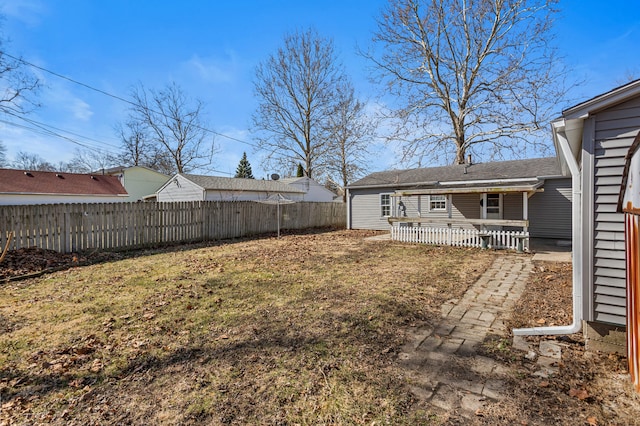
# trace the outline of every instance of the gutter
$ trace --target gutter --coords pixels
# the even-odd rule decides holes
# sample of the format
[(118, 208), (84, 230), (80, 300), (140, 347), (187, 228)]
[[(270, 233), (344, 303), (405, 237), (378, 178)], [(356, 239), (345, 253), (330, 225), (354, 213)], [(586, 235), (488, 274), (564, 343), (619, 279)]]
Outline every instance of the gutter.
[(439, 183), (438, 181), (428, 181), (426, 182), (422, 182), (400, 183), (401, 184), (391, 182), (380, 184), (360, 185), (354, 186), (352, 185), (348, 186), (348, 189), (366, 189), (387, 188), (392, 187), (396, 188), (405, 187), (411, 187), (420, 186), (435, 185)]
[(573, 324), (562, 326), (540, 327), (513, 329), (513, 335), (565, 335), (577, 333), (582, 330), (582, 300), (583, 296), (582, 279), (582, 234), (581, 211), (582, 196), (581, 185), (581, 171), (569, 145), (566, 130), (565, 119), (552, 123), (554, 137), (570, 170), (572, 178), (572, 262), (573, 270), (572, 275), (573, 287)]

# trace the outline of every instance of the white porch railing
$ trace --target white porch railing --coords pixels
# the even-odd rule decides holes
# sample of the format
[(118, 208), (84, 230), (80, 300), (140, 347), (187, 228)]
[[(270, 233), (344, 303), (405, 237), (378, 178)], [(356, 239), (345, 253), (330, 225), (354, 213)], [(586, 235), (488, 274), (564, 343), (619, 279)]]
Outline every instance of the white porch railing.
[(391, 239), (395, 241), (465, 247), (491, 248), (498, 249), (511, 249), (521, 251), (528, 251), (529, 247), (529, 233), (525, 231), (485, 230), (445, 227), (397, 226), (399, 224), (392, 224), (391, 229)]

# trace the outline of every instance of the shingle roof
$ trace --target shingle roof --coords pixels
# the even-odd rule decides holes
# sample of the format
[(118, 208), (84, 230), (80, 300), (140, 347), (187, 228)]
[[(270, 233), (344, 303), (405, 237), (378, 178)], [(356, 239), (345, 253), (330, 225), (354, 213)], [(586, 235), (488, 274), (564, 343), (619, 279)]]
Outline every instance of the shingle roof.
[(198, 185), (206, 190), (246, 191), (261, 192), (290, 193), (305, 193), (300, 189), (278, 181), (237, 178), (231, 178), (212, 176), (208, 176), (188, 174), (180, 174), (180, 175)]
[(103, 195), (107, 196), (128, 195), (116, 176), (111, 176), (65, 173), (59, 172), (28, 171), (12, 169), (0, 169), (0, 193), (43, 194), (76, 195)]
[(556, 157), (483, 163), (467, 165), (456, 165), (437, 167), (386, 171), (373, 173), (351, 184), (349, 188), (385, 186), (401, 187), (406, 186), (433, 185), (439, 182), (459, 182), (485, 180), (538, 178), (545, 176), (561, 176), (561, 171)]

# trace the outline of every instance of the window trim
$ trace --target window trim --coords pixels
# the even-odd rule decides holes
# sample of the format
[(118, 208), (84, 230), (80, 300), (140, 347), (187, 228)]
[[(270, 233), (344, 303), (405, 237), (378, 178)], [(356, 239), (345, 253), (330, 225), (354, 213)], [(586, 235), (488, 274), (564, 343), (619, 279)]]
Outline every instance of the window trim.
[[(503, 219), (504, 212), (503, 201), (503, 193), (485, 193), (482, 195), (481, 214), (482, 219), (487, 219), (490, 214), (498, 214), (500, 220)], [(498, 201), (498, 205), (489, 207), (489, 200), (490, 196), (492, 198), (496, 197)], [(490, 212), (490, 209), (496, 209), (497, 207), (497, 211)]]
[[(379, 196), (379, 204), (380, 208), (379, 212), (381, 218), (391, 217), (392, 210), (391, 195), (393, 193), (380, 193)], [(387, 196), (388, 203), (383, 203), (383, 197)], [(387, 215), (384, 214), (385, 210), (385, 208), (387, 209), (388, 213)]]
[[(428, 211), (431, 212), (447, 212), (448, 210), (448, 199), (447, 195), (443, 194), (440, 194), (434, 195), (433, 194), (428, 196)], [(433, 207), (433, 203), (444, 203), (443, 207), (439, 208), (435, 208)], [(442, 197), (442, 199), (434, 200), (433, 201), (432, 197)]]

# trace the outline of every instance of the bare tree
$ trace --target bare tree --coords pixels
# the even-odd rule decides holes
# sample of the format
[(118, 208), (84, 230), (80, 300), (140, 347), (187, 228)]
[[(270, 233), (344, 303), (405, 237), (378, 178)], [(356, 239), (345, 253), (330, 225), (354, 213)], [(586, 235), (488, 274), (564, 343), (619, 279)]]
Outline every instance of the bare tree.
[(172, 159), (168, 152), (158, 145), (153, 143), (148, 133), (147, 127), (141, 122), (132, 120), (128, 120), (123, 124), (121, 123), (116, 126), (116, 132), (121, 141), (121, 152), (115, 157), (118, 164), (122, 166), (141, 166), (149, 168), (165, 174), (172, 174), (175, 170)]
[(468, 152), (492, 157), (502, 157), (507, 152), (519, 157), (531, 149), (542, 150), (548, 146), (545, 138), (548, 131), (546, 125), (555, 112), (554, 107), (565, 92), (561, 79), (565, 75), (550, 43), (554, 0), (391, 0), (378, 21), (378, 30), (374, 37), (375, 50), (366, 54), (378, 66), (380, 81), (386, 83), (385, 90), (398, 99), (398, 108), (390, 116), (396, 124), (392, 137), (403, 142), (403, 162), (411, 158), (418, 166), (425, 159), (434, 160), (444, 154), (447, 160), (463, 163)]
[(355, 179), (365, 174), (370, 144), (375, 135), (375, 127), (372, 120), (366, 115), (365, 104), (361, 102), (355, 97), (354, 90), (351, 84), (345, 84), (334, 93), (337, 101), (335, 110), (329, 117), (330, 140), (331, 146), (328, 152), (327, 167), (331, 180), (339, 186), (343, 194), (343, 201), (346, 201), (346, 186)]
[(19, 151), (16, 155), (16, 157), (13, 163), (13, 167), (17, 169), (33, 171), (56, 171), (57, 167), (43, 159), (42, 157), (37, 154), (30, 153), (23, 151)]
[(196, 99), (190, 99), (177, 84), (173, 83), (159, 91), (147, 90), (141, 85), (133, 89), (132, 95), (135, 105), (131, 111), (131, 121), (140, 123), (155, 144), (171, 158), (173, 172), (183, 173), (210, 164), (215, 150), (213, 140), (208, 144), (206, 140), (207, 130), (202, 126), (203, 102)]
[(305, 175), (309, 177), (322, 174), (326, 163), (326, 157), (329, 146), (329, 133), (327, 119), (335, 108), (335, 91), (345, 78), (342, 68), (338, 63), (333, 43), (330, 39), (321, 38), (315, 30), (299, 31), (285, 36), (283, 46), (257, 67), (254, 88), (255, 94), (260, 104), (253, 116), (253, 128), (258, 134), (258, 147), (266, 152), (266, 165), (277, 164), (286, 169), (299, 163), (303, 165)]
[[(32, 108), (38, 106), (32, 96), (36, 93), (40, 87), (40, 81), (27, 69), (27, 65), (20, 59), (11, 55), (6, 52), (6, 39), (0, 33), (0, 111), (14, 115), (27, 113)], [(0, 15), (0, 21), (4, 19), (4, 16)]]
[(0, 167), (6, 167), (8, 163), (7, 160), (7, 149), (5, 145), (1, 140), (0, 142)]
[(65, 166), (66, 171), (74, 173), (87, 173), (98, 172), (101, 170), (116, 166), (117, 165), (117, 161), (113, 155), (106, 151), (85, 149), (82, 150), (76, 149), (72, 158)]

